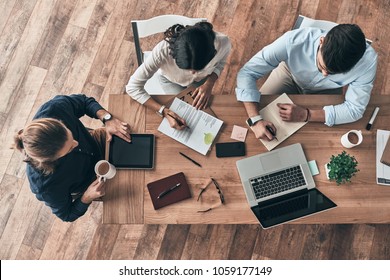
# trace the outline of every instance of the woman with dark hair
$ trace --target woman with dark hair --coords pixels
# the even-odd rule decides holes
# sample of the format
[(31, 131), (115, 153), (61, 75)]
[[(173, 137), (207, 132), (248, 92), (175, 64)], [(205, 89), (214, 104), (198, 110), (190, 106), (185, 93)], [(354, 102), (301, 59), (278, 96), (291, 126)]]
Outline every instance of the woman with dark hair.
[[(193, 105), (198, 109), (202, 109), (207, 108), (214, 84), (224, 67), (226, 60), (231, 48), (229, 38), (223, 34), (214, 32), (212, 24), (205, 22), (199, 22), (192, 26), (185, 26), (178, 24), (171, 26), (164, 34), (164, 40), (155, 46), (151, 53), (144, 62), (135, 72), (131, 77), (126, 87), (126, 91), (133, 99), (157, 112), (162, 117), (167, 117), (171, 126), (177, 129), (181, 129), (185, 128), (186, 124), (185, 120), (181, 118), (167, 108), (156, 101), (145, 91), (144, 87), (148, 79), (149, 79), (158, 71), (161, 85), (166, 92), (176, 94), (180, 92), (188, 86), (195, 86), (196, 88), (193, 93)], [(181, 120), (182, 124), (181, 126), (172, 116)]]

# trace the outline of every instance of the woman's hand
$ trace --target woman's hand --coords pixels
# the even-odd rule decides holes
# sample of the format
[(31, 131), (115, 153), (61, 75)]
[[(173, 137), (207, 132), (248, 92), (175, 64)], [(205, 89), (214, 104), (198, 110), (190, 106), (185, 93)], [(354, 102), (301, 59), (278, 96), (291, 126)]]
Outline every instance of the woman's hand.
[(105, 193), (104, 180), (102, 180), (96, 179), (96, 180), (91, 183), (91, 184), (84, 193), (81, 198), (81, 201), (86, 204), (90, 204), (92, 201), (105, 195)]
[(205, 109), (208, 107), (210, 99), (213, 86), (208, 85), (210, 84), (205, 83), (204, 84), (195, 89), (193, 93), (192, 92), (192, 97), (194, 100), (192, 105), (197, 109)]
[(208, 77), (204, 84), (195, 89), (193, 93), (192, 92), (192, 97), (194, 100), (192, 105), (197, 109), (206, 109), (209, 105), (210, 100), (212, 92), (215, 82), (218, 78), (218, 77), (215, 73), (211, 73)]
[(112, 119), (105, 122), (106, 131), (107, 135), (107, 141), (111, 141), (112, 137), (112, 135), (115, 135), (119, 137), (128, 142), (131, 142), (130, 129), (130, 125), (124, 122), (123, 122), (116, 118), (112, 118)]
[(172, 111), (168, 109), (165, 109), (164, 112), (164, 117), (166, 117), (171, 127), (176, 129), (178, 130), (182, 130), (186, 128), (187, 126), (185, 119), (182, 118)]

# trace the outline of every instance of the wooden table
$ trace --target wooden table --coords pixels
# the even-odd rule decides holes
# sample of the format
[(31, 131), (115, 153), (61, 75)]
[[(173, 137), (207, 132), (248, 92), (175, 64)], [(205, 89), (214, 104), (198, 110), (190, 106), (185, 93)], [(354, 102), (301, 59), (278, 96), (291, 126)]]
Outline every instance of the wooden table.
[[(156, 137), (156, 152), (155, 169), (151, 171), (118, 170), (116, 177), (107, 183), (107, 192), (104, 200), (103, 223), (185, 224), (255, 224), (257, 221), (248, 206), (235, 164), (242, 157), (232, 158), (215, 158), (215, 145), (205, 157), (157, 131), (161, 118), (132, 100), (128, 95), (111, 95), (109, 99), (109, 110), (113, 115), (130, 123), (134, 133), (153, 133)], [(295, 143), (302, 143), (307, 159), (317, 161), (320, 174), (314, 177), (317, 187), (337, 204), (337, 208), (291, 222), (300, 224), (335, 223), (390, 223), (390, 186), (376, 185), (376, 144), (376, 129), (390, 130), (390, 98), (386, 96), (373, 96), (363, 118), (355, 123), (329, 127), (320, 123), (309, 123), (279, 146), (283, 147)], [(351, 184), (338, 186), (326, 179), (324, 167), (332, 155), (340, 153), (343, 149), (339, 138), (350, 129), (362, 130), (364, 139), (362, 144), (346, 151), (358, 159), (360, 172), (353, 179)], [(181, 171), (184, 173), (192, 189), (193, 198), (154, 211), (146, 186), (147, 183)], [(219, 95), (214, 97), (212, 107), (217, 116), (225, 122), (216, 142), (226, 142), (233, 141), (230, 137), (234, 125), (245, 126), (246, 113), (243, 104), (236, 101), (235, 95)], [(294, 103), (312, 108), (321, 108), (325, 105), (342, 103), (345, 97), (338, 95), (289, 95)], [(210, 176), (217, 180), (224, 192), (226, 203), (209, 212), (200, 213), (196, 211), (218, 203), (218, 194), (212, 186), (203, 194), (201, 203), (196, 201), (200, 188), (209, 180)], [(246, 140), (247, 157), (268, 151), (254, 136), (249, 130)], [(380, 106), (380, 111), (370, 132), (364, 129), (375, 106)], [(180, 150), (201, 164), (201, 169), (178, 154)], [(262, 106), (274, 100), (277, 96), (262, 96)], [(167, 96), (157, 97), (162, 101), (167, 100)]]

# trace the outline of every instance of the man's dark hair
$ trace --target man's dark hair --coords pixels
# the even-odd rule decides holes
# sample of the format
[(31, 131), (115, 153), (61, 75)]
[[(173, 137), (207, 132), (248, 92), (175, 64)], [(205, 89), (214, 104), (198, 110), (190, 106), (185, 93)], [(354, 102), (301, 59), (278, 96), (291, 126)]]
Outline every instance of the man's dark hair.
[(169, 44), (170, 54), (174, 58), (177, 65), (180, 69), (202, 70), (213, 58), (216, 52), (214, 45), (215, 35), (212, 24), (205, 22), (200, 22), (192, 26), (185, 26), (178, 24), (172, 26), (164, 33), (165, 39)]
[(352, 24), (341, 24), (332, 28), (325, 37), (321, 49), (323, 59), (327, 70), (331, 73), (345, 73), (352, 69), (361, 58), (366, 50), (366, 42), (364, 34), (358, 25)]

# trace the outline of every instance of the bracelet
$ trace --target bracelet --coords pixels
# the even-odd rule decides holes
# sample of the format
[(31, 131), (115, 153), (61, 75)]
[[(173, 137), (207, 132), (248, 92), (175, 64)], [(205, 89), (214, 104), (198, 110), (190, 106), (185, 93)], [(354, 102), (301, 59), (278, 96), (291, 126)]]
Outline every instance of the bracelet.
[(310, 120), (311, 114), (310, 116), (310, 111), (307, 107), (306, 109), (307, 113), (307, 116), (304, 122), (308, 122)]

